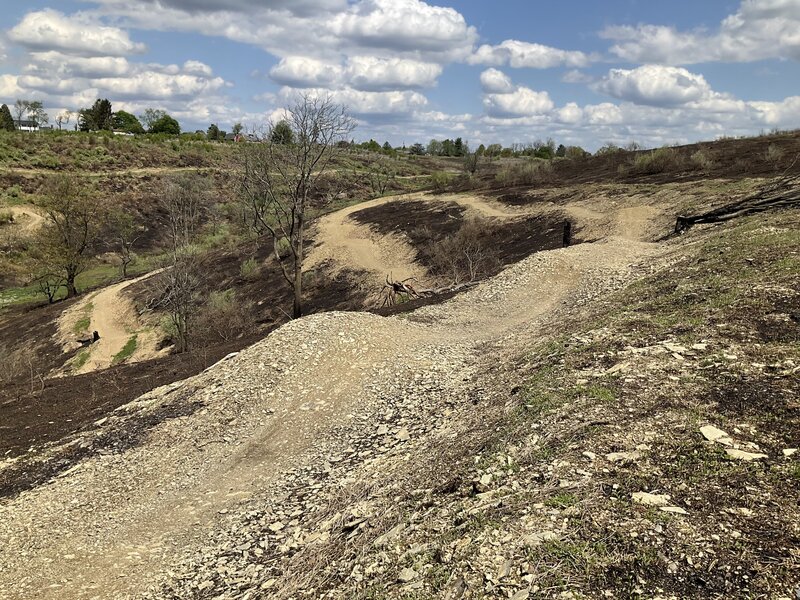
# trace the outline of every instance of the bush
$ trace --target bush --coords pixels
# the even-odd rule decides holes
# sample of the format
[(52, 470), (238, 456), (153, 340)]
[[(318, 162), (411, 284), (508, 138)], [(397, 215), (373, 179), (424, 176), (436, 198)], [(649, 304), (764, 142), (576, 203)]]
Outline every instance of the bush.
[(14, 222), (14, 218), (13, 213), (9, 210), (0, 210), (0, 225), (5, 225), (10, 224)]
[(431, 174), (430, 179), (432, 189), (436, 192), (442, 192), (446, 191), (449, 185), (451, 178), (446, 172), (438, 171)]
[(783, 158), (784, 152), (776, 144), (772, 143), (768, 147), (765, 154), (765, 158), (767, 162), (773, 164), (777, 170), (778, 165), (776, 164)]
[(677, 169), (680, 165), (679, 157), (677, 153), (673, 148), (667, 147), (663, 147), (652, 151), (638, 155), (633, 162), (633, 170), (638, 173), (643, 174), (654, 174), (672, 171)]
[(254, 323), (252, 302), (238, 300), (233, 289), (222, 291), (212, 292), (205, 303), (198, 310), (193, 319), (192, 327), (193, 337), (198, 338), (192, 344), (199, 346), (208, 345), (215, 342), (226, 342), (239, 337), (251, 329)]
[(691, 161), (699, 168), (704, 171), (709, 171), (713, 168), (715, 163), (708, 152), (704, 149), (700, 149), (691, 155)]
[(495, 250), (492, 235), (493, 227), (486, 219), (473, 218), (466, 221), (456, 234), (430, 243), (422, 250), (432, 275), (453, 285), (482, 278), (493, 274), (499, 266), (500, 262)]
[(249, 280), (255, 279), (258, 274), (259, 264), (257, 260), (252, 258), (246, 260), (241, 264), (240, 269), (240, 273), (243, 278)]
[(546, 182), (550, 180), (553, 172), (553, 166), (551, 161), (542, 159), (535, 159), (504, 166), (495, 176), (496, 181), (502, 185), (506, 186), (529, 185)]

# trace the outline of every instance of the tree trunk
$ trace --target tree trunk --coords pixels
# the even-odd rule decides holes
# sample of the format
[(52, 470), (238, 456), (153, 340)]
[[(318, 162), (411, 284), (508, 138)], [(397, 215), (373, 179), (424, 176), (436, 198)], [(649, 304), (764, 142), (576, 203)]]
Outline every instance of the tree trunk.
[(298, 219), (297, 240), (297, 244), (294, 265), (294, 283), (293, 288), (294, 292), (293, 307), (293, 318), (296, 319), (302, 317), (302, 269), (304, 250), (304, 216), (301, 209)]
[(70, 274), (66, 279), (65, 287), (67, 292), (66, 297), (68, 299), (78, 295), (78, 293), (75, 284), (75, 276)]

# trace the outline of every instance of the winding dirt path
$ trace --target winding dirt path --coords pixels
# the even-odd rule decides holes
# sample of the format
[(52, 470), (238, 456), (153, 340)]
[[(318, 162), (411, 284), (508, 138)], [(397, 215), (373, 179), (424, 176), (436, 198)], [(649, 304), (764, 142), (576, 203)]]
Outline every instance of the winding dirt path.
[(87, 295), (83, 300), (64, 312), (59, 321), (59, 334), (68, 351), (72, 350), (76, 336), (75, 325), (79, 320), (88, 316), (89, 324), (85, 337), (96, 331), (101, 335), (99, 341), (89, 346), (89, 356), (82, 366), (72, 373), (80, 374), (106, 368), (112, 365), (114, 358), (132, 338), (136, 335), (136, 348), (126, 360), (132, 362), (153, 358), (161, 354), (155, 349), (158, 341), (155, 333), (144, 328), (137, 315), (133, 304), (123, 293), (126, 288), (157, 273), (157, 271), (136, 278), (123, 281)]
[[(140, 443), (124, 450), (90, 456), (69, 472), (10, 501), (0, 503), (0, 597), (45, 598), (139, 598), (158, 576), (167, 577), (174, 564), (206, 551), (207, 540), (230, 526), (229, 513), (258, 514), (259, 506), (278, 506), (286, 497), (268, 495), (313, 465), (336, 465), (342, 455), (354, 452), (345, 433), (364, 425), (373, 431), (403, 382), (425, 379), (456, 395), (465, 376), (485, 352), (486, 343), (510, 344), (537, 336), (551, 317), (586, 290), (596, 291), (631, 272), (632, 266), (661, 252), (659, 246), (612, 235), (600, 242), (537, 253), (444, 304), (422, 308), (407, 316), (382, 318), (368, 313), (322, 313), (288, 323), (258, 343), (190, 380), (151, 393), (115, 412), (105, 427), (118, 427), (129, 436), (134, 429), (125, 419), (140, 414), (145, 418), (171, 403), (197, 408), (180, 417), (158, 421)], [(351, 207), (320, 219), (317, 246), (309, 258), (311, 265), (330, 261), (339, 268), (362, 269), (382, 273), (394, 270), (395, 277), (422, 272), (405, 241), (382, 237), (349, 219), (354, 211), (398, 198), (391, 198)], [(132, 332), (123, 292), (134, 280), (111, 286), (85, 300), (93, 303), (92, 325), (102, 336), (93, 365), (106, 364)], [(632, 235), (644, 229), (649, 212), (627, 212), (618, 223), (621, 232)], [(489, 203), (469, 197), (463, 201), (474, 208), (501, 211)], [(287, 514), (280, 523), (266, 522), (278, 530), (297, 515)]]

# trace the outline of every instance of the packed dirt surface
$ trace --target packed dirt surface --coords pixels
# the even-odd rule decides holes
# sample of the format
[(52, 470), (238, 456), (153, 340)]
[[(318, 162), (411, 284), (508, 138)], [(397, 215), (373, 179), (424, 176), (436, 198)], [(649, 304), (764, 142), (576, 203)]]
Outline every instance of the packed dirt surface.
[(17, 230), (29, 235), (37, 230), (44, 222), (44, 218), (31, 206), (10, 206), (12, 207), (2, 208), (3, 211), (10, 211), (14, 218), (14, 225)]
[[(89, 339), (96, 330), (100, 336), (99, 340), (87, 346), (88, 356), (77, 369), (72, 370), (72, 374), (82, 374), (109, 367), (133, 336), (136, 336), (135, 349), (123, 359), (128, 363), (146, 360), (165, 354), (164, 350), (156, 350), (159, 340), (156, 332), (146, 328), (139, 318), (132, 301), (123, 292), (131, 286), (152, 276), (158, 272), (153, 272), (106, 287), (89, 294), (62, 314), (58, 326), (60, 339), (65, 352), (75, 352), (80, 346), (75, 339)], [(76, 325), (82, 320), (86, 323), (88, 318), (88, 326), (76, 333)]]
[[(0, 461), (0, 470), (48, 471), (50, 480), (0, 500), (0, 598), (481, 598), (536, 598), (566, 591), (570, 597), (655, 597), (671, 582), (663, 597), (709, 597), (761, 575), (740, 573), (740, 563), (706, 565), (708, 557), (723, 553), (713, 540), (732, 541), (731, 557), (750, 549), (732, 542), (751, 532), (743, 522), (768, 509), (767, 495), (707, 509), (709, 514), (744, 520), (704, 529), (699, 518), (706, 498), (694, 495), (715, 472), (692, 467), (692, 485), (659, 487), (684, 455), (670, 445), (667, 463), (646, 462), (687, 431), (694, 445), (687, 461), (708, 451), (695, 440), (700, 421), (674, 422), (668, 408), (682, 397), (678, 382), (699, 380), (708, 369), (729, 369), (743, 351), (668, 335), (642, 333), (643, 339), (618, 341), (596, 311), (615, 292), (663, 281), (676, 265), (703, 265), (686, 249), (705, 242), (701, 232), (668, 242), (653, 241), (672, 231), (677, 191), (609, 197), (600, 192), (563, 200), (564, 189), (547, 191), (545, 199), (506, 207), (499, 199), (455, 195), (394, 197), (352, 207), (320, 219), (307, 266), (402, 277), (426, 277), (405, 232), (383, 234), (353, 214), (393, 202), (451, 203), (505, 223), (536, 215), (567, 215), (585, 243), (535, 253), (446, 302), (397, 316), (336, 312), (316, 314), (286, 324), (261, 341), (190, 378), (151, 391), (34, 455)], [(114, 311), (131, 280), (86, 299), (109, 314), (119, 340), (133, 332), (124, 315)], [(730, 448), (741, 453), (785, 450), (787, 438), (756, 445), (755, 430), (740, 421), (730, 424)], [(782, 533), (773, 553), (781, 574), (796, 566), (790, 554), (797, 532)], [(648, 332), (650, 314), (669, 319), (650, 308), (624, 330)], [(754, 233), (786, 245), (787, 229), (770, 226)], [(671, 395), (654, 399), (641, 393), (654, 377)], [(680, 279), (652, 293), (656, 303), (687, 283)], [(776, 385), (789, 386), (782, 378), (796, 365), (776, 362)], [(687, 290), (680, 301), (698, 304), (707, 287)], [(614, 316), (636, 303), (623, 297), (608, 312)], [(566, 382), (562, 380), (566, 353), (576, 348)], [(784, 487), (784, 471), (760, 478)], [(781, 344), (796, 339), (790, 323)], [(629, 510), (609, 525), (607, 513)], [(675, 554), (663, 536), (674, 535)], [(688, 539), (707, 545), (683, 548)], [(503, 444), (505, 431), (519, 436)]]

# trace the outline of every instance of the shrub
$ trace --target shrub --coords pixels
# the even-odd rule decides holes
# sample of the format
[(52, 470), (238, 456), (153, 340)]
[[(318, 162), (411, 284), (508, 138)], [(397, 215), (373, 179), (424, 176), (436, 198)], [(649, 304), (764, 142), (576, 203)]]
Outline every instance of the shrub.
[(193, 320), (192, 332), (193, 337), (198, 338), (193, 344), (200, 346), (215, 342), (225, 342), (237, 338), (252, 328), (254, 321), (251, 302), (238, 300), (233, 289), (222, 291), (212, 292), (205, 303), (198, 310)]
[(767, 162), (773, 164), (777, 169), (777, 163), (783, 158), (784, 152), (776, 144), (772, 143), (768, 147), (765, 154), (765, 158)]
[(248, 280), (252, 280), (257, 276), (259, 268), (259, 264), (257, 260), (252, 258), (246, 260), (241, 264), (240, 269), (240, 273), (243, 278)]
[(466, 221), (456, 234), (444, 238), (430, 243), (423, 250), (432, 275), (453, 285), (485, 277), (493, 273), (499, 266), (499, 259), (494, 248), (492, 236), (493, 227), (486, 219), (473, 218)]
[(549, 181), (553, 172), (553, 166), (551, 161), (542, 159), (535, 159), (522, 162), (518, 162), (504, 167), (496, 174), (496, 181), (502, 185), (508, 186), (525, 185), (532, 185)]
[(633, 163), (633, 170), (638, 173), (643, 174), (654, 174), (672, 171), (677, 169), (680, 164), (678, 153), (673, 148), (667, 147), (663, 147), (658, 149), (637, 155)]
[(10, 224), (14, 222), (14, 218), (13, 213), (9, 210), (0, 210), (0, 225), (5, 225)]
[(450, 182), (451, 177), (447, 173), (440, 171), (438, 171), (431, 174), (430, 179), (432, 189), (436, 192), (442, 192), (446, 191)]
[(704, 149), (700, 149), (691, 155), (691, 161), (698, 167), (704, 171), (708, 171), (713, 168), (715, 163), (708, 152)]

